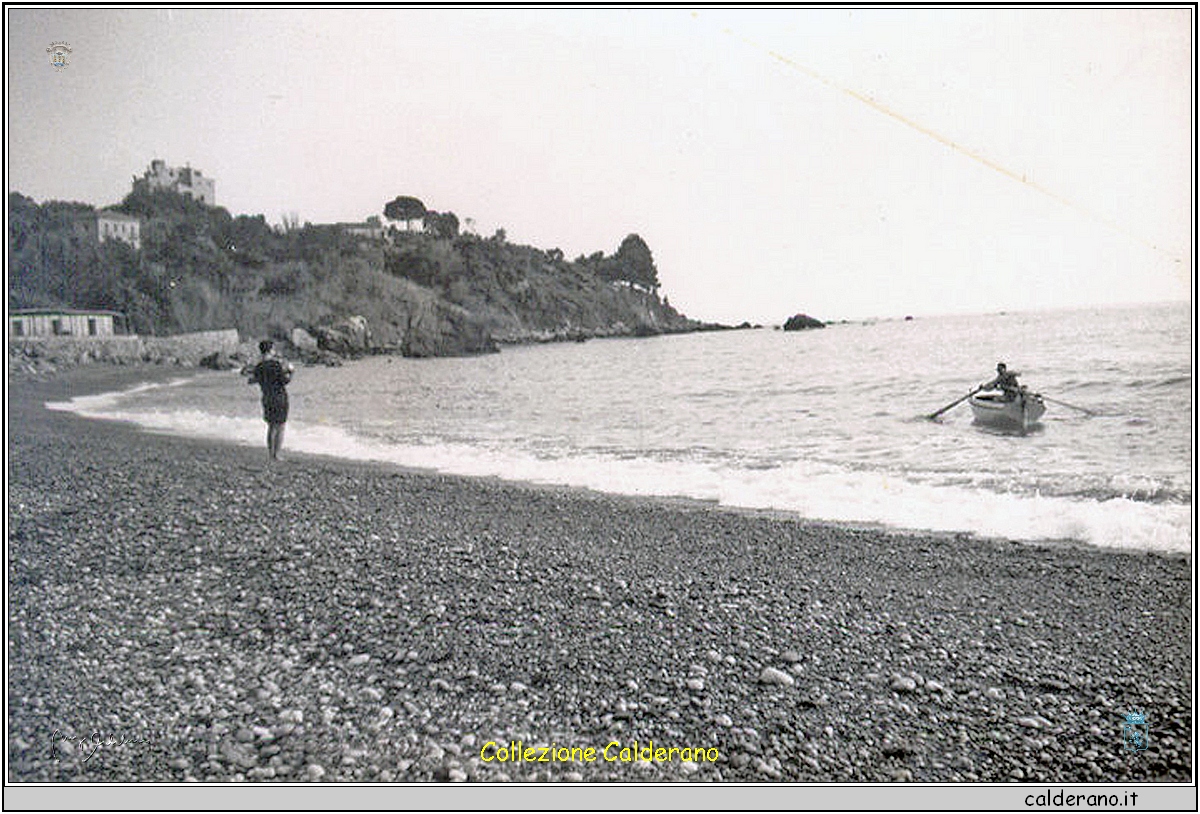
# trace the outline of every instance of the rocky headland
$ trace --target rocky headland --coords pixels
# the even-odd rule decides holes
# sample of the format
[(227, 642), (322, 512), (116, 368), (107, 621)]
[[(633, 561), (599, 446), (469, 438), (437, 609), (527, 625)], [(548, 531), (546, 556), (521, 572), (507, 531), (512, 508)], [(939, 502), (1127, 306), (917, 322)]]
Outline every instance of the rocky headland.
[[(235, 329), (244, 342), (272, 337), (294, 358), (325, 364), (374, 352), (419, 357), (494, 353), (502, 343), (586, 340), (593, 337), (644, 336), (725, 328), (689, 318), (675, 310), (661, 292), (651, 248), (636, 234), (627, 235), (614, 252), (567, 259), (562, 251), (510, 243), (500, 229), (490, 238), (460, 231), (453, 213), (426, 213), (423, 230), (374, 225), (366, 237), (352, 224), (310, 224), (271, 228), (262, 216), (238, 215), (165, 191), (134, 191), (115, 209), (140, 221), (140, 246), (94, 237), (96, 210), (86, 204), (34, 201), (17, 193), (10, 194), (10, 298), (13, 308), (99, 308), (119, 313), (125, 333), (145, 337), (169, 337)], [(111, 354), (55, 349), (61, 366)], [(138, 354), (142, 361), (182, 360), (186, 357), (149, 350)]]

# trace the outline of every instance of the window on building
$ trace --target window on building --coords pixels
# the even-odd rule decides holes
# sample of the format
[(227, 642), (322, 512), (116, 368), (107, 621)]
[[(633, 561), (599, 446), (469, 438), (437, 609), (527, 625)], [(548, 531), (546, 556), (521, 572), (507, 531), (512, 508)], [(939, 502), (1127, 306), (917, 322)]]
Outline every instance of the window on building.
[(63, 324), (62, 319), (56, 318), (52, 320), (52, 331), (54, 335), (61, 335), (65, 333)]
[(93, 336), (97, 335), (97, 322), (96, 318), (88, 318), (87, 327), (88, 325), (88, 335)]
[(22, 320), (12, 320), (12, 331), (13, 335), (19, 337), (24, 336), (24, 325)]

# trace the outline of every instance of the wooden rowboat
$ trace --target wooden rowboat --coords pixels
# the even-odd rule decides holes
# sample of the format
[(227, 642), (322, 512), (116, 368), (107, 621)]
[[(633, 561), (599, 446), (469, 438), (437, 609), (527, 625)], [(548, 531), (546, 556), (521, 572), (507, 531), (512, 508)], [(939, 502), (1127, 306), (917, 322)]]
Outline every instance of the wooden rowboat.
[(1040, 395), (1023, 391), (1014, 398), (1006, 399), (1004, 393), (988, 393), (981, 395), (972, 395), (969, 400), (976, 423), (1004, 429), (1028, 430), (1046, 411), (1045, 403)]

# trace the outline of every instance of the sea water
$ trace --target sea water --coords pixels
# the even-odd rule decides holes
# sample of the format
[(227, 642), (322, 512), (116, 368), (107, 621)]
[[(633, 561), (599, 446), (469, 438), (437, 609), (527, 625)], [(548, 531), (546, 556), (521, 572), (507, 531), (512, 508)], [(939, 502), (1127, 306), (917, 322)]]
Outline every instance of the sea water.
[[(798, 332), (764, 329), (512, 347), (488, 356), (423, 360), (375, 356), (336, 368), (299, 367), (293, 381), (285, 448), (464, 474), (585, 487), (613, 493), (686, 497), (736, 507), (779, 510), (815, 520), (995, 536), (1022, 541), (1065, 540), (1110, 547), (1177, 552), (1191, 551), (1193, 424), (1190, 304), (855, 322)], [(132, 420), (149, 429), (265, 445), (257, 391), (236, 372), (201, 374), (121, 393), (81, 398), (54, 406), (94, 416)], [(932, 422), (927, 416), (994, 376), (995, 362), (1004, 360), (1030, 389), (1090, 412), (1051, 402), (1039, 425), (1020, 435), (977, 426), (965, 401)]]

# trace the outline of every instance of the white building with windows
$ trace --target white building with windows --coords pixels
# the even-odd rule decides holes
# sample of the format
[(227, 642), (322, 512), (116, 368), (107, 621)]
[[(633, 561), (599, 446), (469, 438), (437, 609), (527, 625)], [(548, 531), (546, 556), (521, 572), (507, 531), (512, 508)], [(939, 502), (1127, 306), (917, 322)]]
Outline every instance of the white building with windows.
[(110, 210), (100, 210), (96, 216), (96, 235), (99, 242), (104, 242), (108, 240), (118, 240), (130, 244), (136, 249), (140, 249), (140, 221), (137, 217)]
[(364, 238), (373, 239), (382, 239), (385, 233), (383, 226), (377, 222), (368, 221), (361, 223), (338, 223), (334, 225), (352, 235)]
[(79, 337), (101, 337), (116, 335), (116, 322), (123, 319), (123, 315), (118, 312), (107, 310), (52, 309), (18, 309), (9, 312), (9, 336), (15, 338), (62, 336)]

